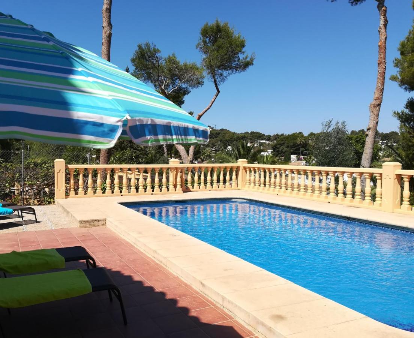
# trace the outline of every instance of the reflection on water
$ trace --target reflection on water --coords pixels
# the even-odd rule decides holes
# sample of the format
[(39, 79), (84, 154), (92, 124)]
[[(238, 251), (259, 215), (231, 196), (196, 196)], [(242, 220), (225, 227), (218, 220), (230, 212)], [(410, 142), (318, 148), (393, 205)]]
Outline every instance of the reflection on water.
[(167, 203), (163, 202), (140, 205), (128, 205), (130, 208), (204, 241), (307, 288), (380, 321), (407, 330), (414, 331), (414, 234), (316, 214), (312, 214), (295, 210), (247, 200), (202, 200), (202, 201)]

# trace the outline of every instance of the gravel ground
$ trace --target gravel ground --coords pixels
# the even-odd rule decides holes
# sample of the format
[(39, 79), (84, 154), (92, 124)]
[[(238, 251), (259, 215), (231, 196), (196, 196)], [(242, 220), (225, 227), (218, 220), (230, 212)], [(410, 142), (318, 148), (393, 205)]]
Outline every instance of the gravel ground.
[(45, 206), (34, 206), (37, 215), (38, 223), (35, 223), (33, 215), (25, 215), (25, 221), (23, 226), (21, 219), (17, 215), (7, 216), (0, 216), (0, 233), (5, 233), (25, 231), (47, 230), (54, 229), (76, 227), (76, 226), (72, 219), (67, 216), (60, 207), (53, 205), (49, 205)]

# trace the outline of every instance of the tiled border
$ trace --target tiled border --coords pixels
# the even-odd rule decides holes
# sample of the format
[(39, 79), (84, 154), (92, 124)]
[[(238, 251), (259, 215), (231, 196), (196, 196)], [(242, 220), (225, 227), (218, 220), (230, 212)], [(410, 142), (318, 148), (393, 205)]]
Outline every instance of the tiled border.
[[(69, 211), (79, 215), (77, 217), (88, 218), (85, 210), (93, 211), (93, 216), (100, 214), (106, 218), (107, 226), (129, 241), (201, 292), (212, 299), (226, 310), (234, 314), (242, 321), (267, 337), (414, 337), (413, 333), (407, 332), (385, 325), (279, 277), (190, 236), (118, 204), (118, 203), (137, 201), (137, 197), (119, 197), (110, 199), (103, 198), (68, 200), (60, 202)], [(255, 199), (267, 203), (272, 203), (276, 200), (283, 201), (282, 197), (239, 192), (222, 192), (196, 193), (187, 195), (167, 196), (159, 196), (158, 201), (198, 199), (207, 197)], [(140, 201), (153, 201), (155, 196), (139, 197)], [(297, 199), (297, 205), (306, 206), (302, 200)], [(88, 209), (83, 208), (87, 201)], [(284, 201), (280, 206), (288, 205)], [(323, 203), (317, 210), (327, 203)]]

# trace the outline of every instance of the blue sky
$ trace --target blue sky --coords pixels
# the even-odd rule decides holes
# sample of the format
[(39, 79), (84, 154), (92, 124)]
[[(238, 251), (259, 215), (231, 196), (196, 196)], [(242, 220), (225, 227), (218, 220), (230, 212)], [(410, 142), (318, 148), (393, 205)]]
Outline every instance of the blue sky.
[[(221, 87), (221, 93), (213, 107), (202, 119), (206, 124), (239, 132), (255, 130), (269, 134), (301, 131), (305, 133), (320, 131), (322, 121), (332, 118), (346, 121), (350, 130), (365, 128), (369, 117), (368, 106), (372, 99), (375, 86), (377, 66), (378, 14), (375, 0), (368, 0), (361, 5), (352, 8), (346, 0), (331, 3), (325, 0), (262, 0), (258, 2), (243, 0), (193, 0), (165, 1), (113, 0), (112, 22), (113, 26), (112, 52), (111, 61), (123, 69), (130, 64), (130, 59), (138, 43), (149, 41), (155, 43), (165, 55), (175, 52), (179, 59), (200, 62), (201, 56), (195, 47), (202, 24), (216, 20), (227, 21), (246, 38), (248, 53), (256, 52), (256, 64), (244, 73), (231, 76)], [(67, 1), (45, 0), (14, 0), (2, 3), (0, 10), (33, 25), (38, 29), (52, 32), (57, 38), (83, 47), (100, 55), (102, 34), (101, 0), (73, 0)], [(392, 116), (393, 110), (400, 110), (410, 95), (399, 88), (397, 84), (387, 79), (396, 72), (391, 63), (398, 54), (398, 44), (405, 37), (412, 25), (414, 13), (411, 0), (388, 1), (388, 27), (387, 78), (380, 118), (379, 130), (384, 132), (397, 129), (399, 123)], [(207, 81), (203, 87), (192, 92), (186, 99), (184, 109), (199, 112), (208, 104), (215, 92), (213, 84)]]

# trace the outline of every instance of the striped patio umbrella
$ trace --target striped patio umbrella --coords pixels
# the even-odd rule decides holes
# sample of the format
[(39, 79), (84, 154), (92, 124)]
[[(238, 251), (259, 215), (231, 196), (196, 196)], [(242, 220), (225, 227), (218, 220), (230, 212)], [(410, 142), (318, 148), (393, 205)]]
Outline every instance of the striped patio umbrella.
[(181, 143), (186, 144), (202, 144), (208, 142), (209, 128), (139, 80), (89, 51), (59, 40), (47, 33), (38, 30), (10, 16), (0, 15), (0, 138), (14, 138), (61, 144), (99, 148), (108, 148), (113, 146), (121, 134), (124, 124), (124, 134), (130, 137), (135, 143), (146, 145)]

